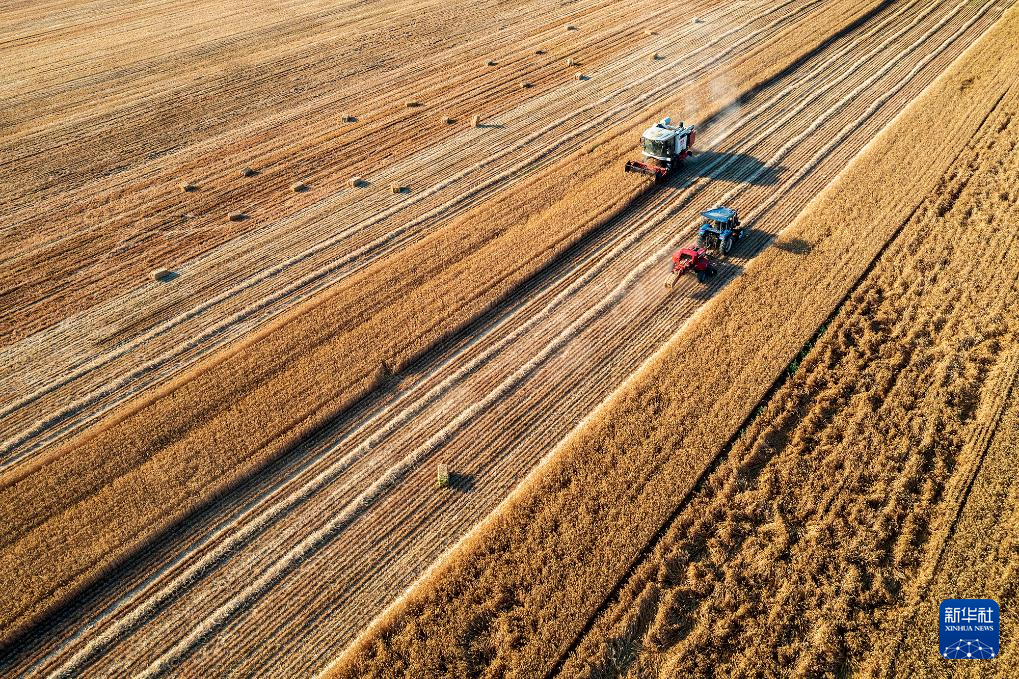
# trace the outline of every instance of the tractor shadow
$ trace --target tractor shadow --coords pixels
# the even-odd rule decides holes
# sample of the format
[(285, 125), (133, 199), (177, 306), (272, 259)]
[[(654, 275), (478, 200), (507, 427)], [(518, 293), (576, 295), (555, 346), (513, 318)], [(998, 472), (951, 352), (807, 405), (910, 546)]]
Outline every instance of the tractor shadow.
[[(717, 275), (702, 284), (696, 283), (696, 287), (691, 291), (684, 294), (678, 290), (674, 294), (677, 299), (684, 298), (704, 302), (712, 298), (726, 286), (738, 277), (742, 275), (745, 268), (745, 263), (730, 260), (720, 261), (713, 257), (712, 262), (718, 271)], [(694, 277), (690, 275), (690, 280), (697, 281)]]
[(756, 236), (748, 240), (748, 257), (752, 257), (771, 247), (798, 256), (806, 255), (812, 252), (814, 247), (812, 243), (800, 237), (785, 237), (755, 232), (751, 236)]
[(687, 161), (680, 173), (693, 177), (742, 183), (758, 186), (776, 185), (786, 168), (783, 166), (768, 167), (764, 162), (749, 154), (706, 151), (697, 154)]
[[(744, 273), (746, 266), (765, 250), (771, 246), (800, 257), (813, 251), (813, 244), (803, 238), (795, 237), (779, 237), (752, 230), (748, 238), (734, 246), (734, 252), (724, 259), (720, 259), (716, 253), (711, 252), (708, 256), (718, 271), (717, 275), (703, 284), (696, 283), (694, 289), (680, 294), (673, 293), (678, 297), (703, 301), (710, 299)], [(753, 229), (753, 223), (746, 225)]]
[(798, 255), (802, 255), (809, 254), (813, 249), (813, 245), (804, 239), (800, 238), (781, 238), (781, 237), (768, 244), (783, 251)]

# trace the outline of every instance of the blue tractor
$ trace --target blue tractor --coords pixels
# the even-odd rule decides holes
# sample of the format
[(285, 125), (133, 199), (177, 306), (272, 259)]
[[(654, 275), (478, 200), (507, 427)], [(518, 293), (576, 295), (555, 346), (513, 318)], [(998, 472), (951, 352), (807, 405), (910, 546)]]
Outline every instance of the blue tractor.
[(720, 255), (728, 255), (734, 243), (743, 239), (749, 230), (742, 227), (736, 210), (730, 207), (719, 206), (700, 214), (707, 220), (699, 229), (698, 243), (702, 248), (715, 250)]

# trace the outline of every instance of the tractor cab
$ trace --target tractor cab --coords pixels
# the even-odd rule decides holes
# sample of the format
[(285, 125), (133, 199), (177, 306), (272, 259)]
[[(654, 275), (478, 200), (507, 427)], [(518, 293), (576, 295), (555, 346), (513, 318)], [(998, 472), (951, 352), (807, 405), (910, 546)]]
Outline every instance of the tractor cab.
[(626, 161), (625, 172), (634, 172), (653, 176), (656, 181), (664, 177), (690, 154), (696, 133), (694, 125), (686, 125), (682, 122), (677, 126), (671, 125), (671, 119), (667, 117), (645, 130), (641, 138), (642, 161)]
[(737, 210), (729, 207), (719, 206), (700, 214), (706, 220), (699, 229), (698, 244), (705, 249), (714, 249), (721, 255), (728, 254), (732, 247), (733, 243), (740, 240), (746, 235), (738, 216)]

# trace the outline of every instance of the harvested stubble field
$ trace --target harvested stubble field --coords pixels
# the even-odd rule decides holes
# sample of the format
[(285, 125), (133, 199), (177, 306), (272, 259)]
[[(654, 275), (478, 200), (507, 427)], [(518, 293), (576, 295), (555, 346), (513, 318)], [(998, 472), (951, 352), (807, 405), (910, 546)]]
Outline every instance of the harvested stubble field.
[[(84, 3), (56, 3), (47, 19), (22, 9), (7, 36), (12, 62), (29, 71), (43, 53), (62, 56), (27, 89), (8, 84), (17, 105), (6, 112), (2, 174), (28, 167), (4, 198), (3, 439), (4, 475), (0, 481), (1, 670), (43, 674), (307, 674), (325, 668), (390, 602), (500, 503), (545, 456), (568, 461), (577, 439), (556, 451), (572, 430), (675, 335), (712, 294), (738, 275), (898, 112), (998, 20), (1010, 2), (786, 2), (636, 7), (587, 1), (550, 9), (542, 3), (297, 3), (231, 19), (232, 3), (150, 3), (97, 18)], [(466, 653), (471, 662), (526, 670), (572, 638), (545, 624), (570, 606), (524, 616), (548, 589), (538, 585), (531, 595), (499, 589), (500, 603), (444, 605), (421, 624), (461, 613), (479, 624), (468, 649), (447, 640), (449, 654)], [(669, 247), (689, 235), (687, 217), (719, 200), (739, 203), (757, 233), (706, 292), (687, 282), (669, 298), (661, 288)], [(618, 174), (646, 121), (667, 113), (701, 124), (701, 153), (674, 181), (650, 194)], [(659, 500), (612, 559), (585, 563), (563, 543), (539, 555), (591, 576), (593, 598), (679, 496), (667, 464), (644, 458), (637, 486)], [(816, 312), (776, 336), (775, 346), (746, 368), (764, 381), (874, 250), (850, 253), (840, 231), (826, 286), (810, 281)], [(1005, 76), (977, 79), (955, 117), (923, 132), (932, 148), (970, 138)], [(951, 161), (887, 154), (902, 166), (913, 190), (880, 202), (884, 216), (908, 212)], [(82, 40), (100, 30), (116, 34), (106, 66), (75, 57)], [(776, 245), (786, 258), (824, 261), (816, 243), (781, 236)], [(552, 502), (534, 540), (581, 507)], [(194, 22), (185, 52), (175, 31), (152, 40), (153, 25)], [(435, 491), (435, 462), (451, 463), (453, 487)], [(438, 577), (477, 555), (476, 536)], [(162, 265), (180, 275), (165, 285), (143, 280)], [(437, 669), (431, 648), (409, 670)], [(513, 637), (492, 658), (494, 629)], [(607, 529), (582, 519), (571, 525), (599, 536)], [(621, 478), (610, 464), (592, 487)], [(624, 518), (628, 501), (600, 508)], [(575, 627), (587, 602), (561, 619)], [(679, 339), (706, 332), (697, 319)], [(759, 286), (744, 304), (771, 297)], [(137, 62), (137, 40), (153, 43)], [(395, 158), (378, 168), (380, 147)]]

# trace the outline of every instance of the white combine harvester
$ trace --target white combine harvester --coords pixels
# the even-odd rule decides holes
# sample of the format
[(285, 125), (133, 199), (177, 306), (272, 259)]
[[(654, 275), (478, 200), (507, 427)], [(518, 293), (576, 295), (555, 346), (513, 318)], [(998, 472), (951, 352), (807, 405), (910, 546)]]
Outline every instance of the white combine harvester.
[(671, 125), (671, 118), (667, 117), (645, 131), (641, 137), (642, 153), (642, 161), (626, 161), (625, 171), (649, 175), (657, 182), (664, 178), (690, 154), (695, 139), (696, 131), (694, 125), (686, 125), (681, 121), (678, 126)]

